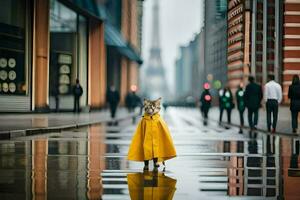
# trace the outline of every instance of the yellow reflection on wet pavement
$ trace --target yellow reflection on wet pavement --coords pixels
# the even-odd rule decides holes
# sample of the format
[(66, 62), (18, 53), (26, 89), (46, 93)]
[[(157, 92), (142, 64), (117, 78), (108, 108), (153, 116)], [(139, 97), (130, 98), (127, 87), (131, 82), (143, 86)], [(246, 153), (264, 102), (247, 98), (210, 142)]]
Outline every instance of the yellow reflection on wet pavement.
[(138, 173), (128, 174), (127, 177), (128, 186), (131, 199), (132, 200), (172, 200), (176, 189), (175, 187), (177, 182), (176, 180), (165, 175), (164, 173), (160, 172), (158, 172), (146, 171), (142, 173)]

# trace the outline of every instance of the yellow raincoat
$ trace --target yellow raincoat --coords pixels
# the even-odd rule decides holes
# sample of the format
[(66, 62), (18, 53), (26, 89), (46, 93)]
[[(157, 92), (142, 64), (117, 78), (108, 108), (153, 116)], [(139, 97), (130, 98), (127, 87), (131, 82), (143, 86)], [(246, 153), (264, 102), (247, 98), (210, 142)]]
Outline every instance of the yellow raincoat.
[(172, 200), (175, 192), (176, 190), (176, 180), (164, 175), (163, 173), (159, 172), (154, 173), (156, 172), (145, 171), (144, 173), (140, 173), (128, 174), (127, 177), (127, 181), (131, 200)]
[(128, 155), (128, 160), (137, 161), (151, 160), (154, 158), (158, 158), (158, 162), (162, 162), (162, 161), (170, 159), (176, 156), (176, 152), (169, 130), (166, 124), (163, 120), (158, 113), (152, 116), (145, 114), (139, 123), (135, 133), (133, 137), (132, 142), (129, 148)]

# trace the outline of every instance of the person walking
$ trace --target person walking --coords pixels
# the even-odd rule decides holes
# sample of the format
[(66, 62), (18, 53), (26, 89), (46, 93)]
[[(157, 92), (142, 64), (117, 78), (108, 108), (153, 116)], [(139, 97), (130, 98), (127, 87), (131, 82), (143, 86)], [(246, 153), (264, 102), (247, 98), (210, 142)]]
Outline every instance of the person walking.
[(224, 89), (222, 88), (218, 91), (219, 99), (219, 125), (221, 124), (224, 110), (224, 105), (222, 99), (222, 98), (224, 94)]
[(80, 85), (79, 80), (80, 79), (76, 79), (76, 83), (74, 87), (73, 87), (74, 103), (74, 107), (73, 112), (78, 112), (79, 114), (80, 110), (80, 97), (82, 96), (83, 92), (82, 86)]
[(205, 88), (205, 87), (204, 85), (204, 90), (201, 95), (200, 100), (201, 105), (200, 108), (202, 115), (204, 119), (203, 124), (206, 125), (207, 125), (208, 115), (209, 110), (211, 106), (211, 103), (212, 99), (211, 95), (209, 91), (209, 88)]
[[(267, 128), (270, 133), (271, 130), (273, 134), (274, 133), (276, 132), (276, 128), (278, 116), (278, 107), (282, 100), (282, 90), (281, 85), (274, 81), (275, 77), (274, 75), (268, 75), (268, 81), (265, 85), (264, 90), (265, 88), (264, 95), (264, 99), (266, 103), (267, 119)], [(273, 120), (271, 119), (271, 115), (273, 116)], [(271, 129), (272, 126), (272, 131)]]
[(236, 96), (237, 108), (239, 112), (240, 122), (240, 128), (239, 133), (242, 133), (243, 132), (242, 129), (244, 126), (244, 113), (245, 109), (244, 94), (243, 84), (241, 83), (238, 87), (238, 88), (235, 95)]
[[(134, 85), (132, 86), (131, 87), (131, 91), (126, 95), (125, 100), (125, 104), (127, 108), (129, 113), (131, 113), (135, 111), (136, 107), (138, 107), (139, 106), (140, 108), (143, 107), (143, 104), (140, 97), (136, 94), (136, 86)], [(135, 114), (132, 118), (132, 123), (135, 124), (136, 118)], [(140, 110), (140, 115), (141, 113), (141, 108)]]
[[(114, 121), (115, 117), (115, 116), (117, 109), (118, 103), (119, 105), (120, 97), (119, 92), (117, 91), (114, 85), (112, 85), (107, 92), (106, 97), (106, 99), (109, 105), (111, 116), (111, 117)], [(117, 122), (114, 122), (115, 125), (117, 125)]]
[[(225, 109), (227, 113), (227, 121), (230, 125), (231, 123), (231, 112), (234, 107), (233, 98), (233, 97), (232, 93), (229, 87), (228, 86), (224, 89), (223, 94), (221, 97), (221, 102), (223, 110)], [(222, 120), (222, 117), (223, 111), (221, 114), (220, 112), (220, 117), (219, 121), (221, 124)]]
[(245, 105), (248, 111), (248, 122), (251, 130), (258, 129), (256, 128), (258, 121), (258, 112), (261, 105), (261, 101), (263, 97), (263, 94), (261, 86), (254, 82), (254, 78), (253, 76), (249, 76), (248, 81), (249, 79), (249, 83), (246, 87), (244, 94), (244, 99)]
[(128, 92), (125, 98), (125, 105), (129, 113), (130, 113), (134, 110), (133, 101), (134, 101), (133, 96), (133, 92), (131, 91), (129, 92)]
[(300, 111), (300, 84), (299, 77), (298, 75), (294, 75), (292, 81), (292, 83), (289, 87), (288, 93), (288, 97), (290, 100), (290, 108), (292, 119), (292, 125), (293, 133), (295, 133), (297, 132), (298, 124), (298, 114)]
[(127, 108), (130, 113), (134, 111), (136, 107), (141, 106), (142, 106), (142, 102), (140, 97), (137, 95), (135, 90), (131, 89), (131, 91), (126, 95), (125, 100), (125, 104)]

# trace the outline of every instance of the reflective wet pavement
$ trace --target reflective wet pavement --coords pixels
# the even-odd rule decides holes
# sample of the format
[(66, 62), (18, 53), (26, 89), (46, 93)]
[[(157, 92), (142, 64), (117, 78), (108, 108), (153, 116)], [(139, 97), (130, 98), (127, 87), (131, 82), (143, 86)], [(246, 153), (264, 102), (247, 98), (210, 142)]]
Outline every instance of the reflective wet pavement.
[(238, 129), (234, 128), (227, 129), (219, 126), (214, 122), (210, 122), (206, 128), (202, 126), (198, 110), (169, 108), (164, 117), (170, 128), (178, 154), (176, 158), (166, 162), (165, 171), (161, 166), (157, 172), (151, 170), (147, 172), (142, 171), (143, 163), (127, 162), (126, 155), (131, 138), (135, 128), (129, 119), (120, 123), (118, 127), (101, 124), (69, 131), (38, 136), (18, 138), (8, 141), (0, 141), (0, 199), (107, 199), (160, 200), (229, 199), (280, 199), (295, 200), (300, 198), (299, 142), (300, 138), (282, 137), (257, 133), (251, 133), (238, 134)]

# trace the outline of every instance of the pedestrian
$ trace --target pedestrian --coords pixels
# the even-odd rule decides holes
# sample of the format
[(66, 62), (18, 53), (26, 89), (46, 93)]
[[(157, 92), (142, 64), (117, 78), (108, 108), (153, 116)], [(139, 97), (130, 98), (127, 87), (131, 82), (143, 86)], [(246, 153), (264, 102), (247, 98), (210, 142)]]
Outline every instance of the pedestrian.
[[(280, 85), (275, 80), (275, 76), (273, 75), (268, 75), (268, 81), (265, 85), (264, 90), (264, 99), (266, 103), (267, 121), (267, 128), (270, 133), (271, 130), (273, 134), (274, 133), (276, 132), (276, 128), (278, 116), (278, 107), (282, 100), (282, 89)], [(273, 118), (272, 120), (271, 116), (272, 114)], [(272, 131), (271, 129), (272, 126)]]
[(158, 162), (163, 162), (176, 156), (176, 152), (171, 135), (167, 126), (163, 119), (161, 118), (159, 113), (161, 108), (161, 98), (153, 101), (148, 100), (144, 100), (144, 115), (138, 125), (131, 142), (128, 153), (128, 160), (144, 162), (144, 170), (149, 170), (149, 161), (153, 159), (154, 170), (157, 170), (159, 166)]
[[(106, 97), (107, 102), (109, 105), (111, 116), (111, 117), (114, 122), (115, 118), (115, 117), (118, 105), (120, 100), (120, 96), (118, 91), (116, 89), (114, 85), (111, 85), (107, 92)], [(114, 124), (117, 125), (117, 123), (115, 120)]]
[(55, 112), (59, 112), (59, 88), (58, 83), (55, 83), (54, 85), (53, 94), (55, 98)]
[(73, 88), (74, 102), (74, 107), (73, 112), (78, 112), (79, 114), (80, 110), (80, 97), (82, 96), (83, 92), (82, 86), (80, 85), (79, 80), (80, 79), (76, 79), (76, 83)]
[(297, 132), (298, 124), (298, 114), (300, 111), (300, 84), (299, 77), (298, 75), (294, 75), (292, 80), (292, 84), (289, 86), (288, 97), (290, 100), (290, 108), (292, 119), (292, 125), (293, 133), (295, 133)]
[(131, 113), (133, 110), (133, 95), (131, 90), (130, 92), (128, 92), (125, 98), (125, 105), (129, 113)]
[(220, 122), (221, 124), (222, 120), (223, 111), (226, 110), (227, 114), (227, 120), (228, 124), (231, 124), (231, 112), (234, 107), (233, 98), (232, 92), (231, 91), (229, 87), (230, 86), (226, 86), (224, 90), (223, 91), (223, 95), (221, 96), (221, 100), (222, 112), (220, 112), (219, 124)]
[[(136, 89), (138, 88), (134, 85), (131, 86), (131, 91), (127, 94), (125, 100), (125, 104), (127, 108), (129, 113), (131, 113), (135, 111), (136, 107), (142, 107), (142, 104), (141, 99), (136, 93)], [(132, 118), (132, 123), (135, 124), (136, 118), (135, 114)], [(140, 113), (141, 115), (141, 110)]]
[(238, 85), (238, 88), (236, 92), (236, 98), (237, 108), (239, 113), (240, 121), (240, 128), (239, 133), (242, 133), (243, 132), (242, 128), (244, 127), (244, 113), (245, 109), (244, 94), (243, 83), (242, 83)]
[(141, 98), (136, 94), (136, 89), (133, 89), (136, 87), (131, 87), (130, 93), (129, 91), (125, 98), (125, 104), (127, 108), (130, 113), (134, 111), (136, 107), (141, 106), (142, 104)]
[(219, 125), (221, 124), (222, 120), (223, 113), (224, 109), (224, 104), (223, 106), (222, 98), (224, 93), (224, 89), (220, 88), (218, 92), (219, 98)]
[(200, 108), (202, 115), (204, 119), (203, 124), (206, 125), (207, 125), (208, 115), (209, 110), (211, 106), (212, 97), (209, 91), (209, 87), (207, 87), (204, 83), (204, 89), (200, 97), (200, 101), (201, 105)]
[(258, 112), (261, 105), (261, 101), (263, 97), (263, 94), (261, 86), (256, 83), (255, 84), (254, 78), (253, 76), (249, 76), (248, 81), (249, 79), (249, 83), (246, 87), (244, 95), (244, 99), (245, 105), (248, 111), (248, 122), (251, 130), (255, 130), (257, 129), (258, 117)]

